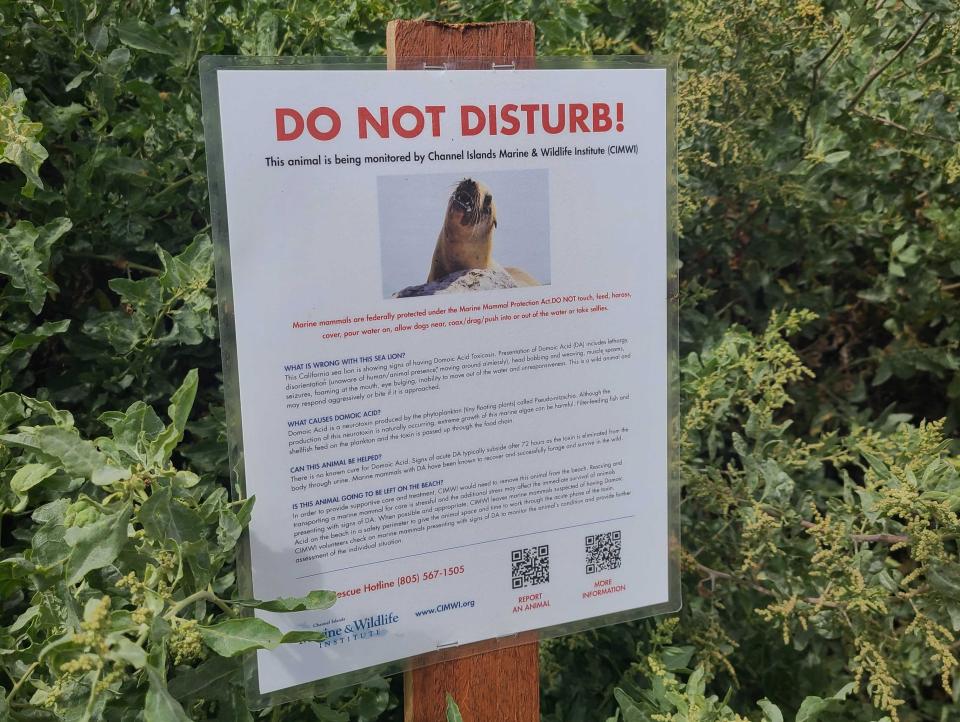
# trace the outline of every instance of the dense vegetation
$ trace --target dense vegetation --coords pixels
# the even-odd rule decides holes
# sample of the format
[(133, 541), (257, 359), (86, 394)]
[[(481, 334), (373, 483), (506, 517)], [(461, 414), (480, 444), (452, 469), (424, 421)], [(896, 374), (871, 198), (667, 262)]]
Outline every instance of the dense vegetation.
[[(489, 2), (201, 0), (119, 2), (0, 0), (0, 489), (0, 720), (120, 720), (247, 719), (234, 655), (250, 644), (280, 644), (277, 630), (245, 628), (240, 643), (232, 556), (251, 504), (229, 498), (197, 64), (203, 54), (381, 54), (386, 20), (424, 15), (454, 20), (532, 19), (544, 53), (671, 53), (679, 57), (682, 410), (677, 429), (683, 487), (683, 611), (677, 618), (620, 625), (543, 645), (544, 717), (550, 720), (768, 720), (947, 720), (960, 696), (956, 656), (960, 647), (960, 484), (955, 439), (960, 419), (960, 11), (953, 0), (682, 0), (678, 3), (566, 0)], [(399, 719), (397, 681), (374, 680), (362, 687), (263, 713), (275, 719), (360, 720)], [(328, 604), (320, 597), (272, 602), (275, 608)]]

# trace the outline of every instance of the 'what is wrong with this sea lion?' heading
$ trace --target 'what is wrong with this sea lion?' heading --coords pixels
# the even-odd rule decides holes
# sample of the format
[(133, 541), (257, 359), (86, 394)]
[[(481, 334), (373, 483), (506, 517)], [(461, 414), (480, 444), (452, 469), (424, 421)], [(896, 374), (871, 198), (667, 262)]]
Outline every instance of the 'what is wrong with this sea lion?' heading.
[(359, 105), (352, 114), (345, 115), (330, 106), (320, 106), (310, 109), (274, 108), (277, 141), (292, 141), (301, 138), (305, 133), (317, 141), (329, 141), (340, 137), (346, 118), (355, 121), (355, 132), (359, 139), (415, 138), (425, 134), (435, 137), (441, 137), (447, 124), (455, 123), (461, 137), (484, 135), (534, 135), (543, 134), (624, 132), (624, 110), (622, 102), (572, 102), (568, 103), (516, 103), (481, 105), (461, 105), (451, 114), (445, 105), (404, 105), (394, 108), (383, 106), (372, 108)]

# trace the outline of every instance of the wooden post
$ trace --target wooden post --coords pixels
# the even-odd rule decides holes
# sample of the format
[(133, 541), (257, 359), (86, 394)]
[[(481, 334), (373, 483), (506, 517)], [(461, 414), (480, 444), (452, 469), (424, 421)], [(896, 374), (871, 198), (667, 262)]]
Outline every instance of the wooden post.
[[(465, 722), (539, 722), (539, 662), (537, 641), (494, 651), (482, 651), (483, 645), (474, 647), (475, 655), (440, 662), (440, 657), (427, 655), (422, 661), (438, 660), (404, 674), (404, 722), (445, 722), (445, 696), (448, 691), (457, 702)], [(388, 24), (386, 40), (388, 68), (404, 69), (405, 62), (428, 58), (433, 62), (482, 58), (517, 63), (518, 67), (531, 67), (535, 56), (534, 25), (528, 21), (454, 24), (426, 21), (393, 20)]]
[(450, 24), (433, 21), (394, 20), (388, 24), (386, 36), (386, 50), (389, 69), (395, 69), (406, 60), (425, 58), (442, 60), (486, 58), (512, 60), (531, 65), (535, 54), (535, 33), (533, 23), (528, 21)]

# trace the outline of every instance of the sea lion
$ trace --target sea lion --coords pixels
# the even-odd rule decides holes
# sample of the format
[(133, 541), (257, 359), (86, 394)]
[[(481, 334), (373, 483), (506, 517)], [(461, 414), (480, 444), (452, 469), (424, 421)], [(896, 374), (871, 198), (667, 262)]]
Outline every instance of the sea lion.
[[(427, 283), (441, 279), (454, 272), (475, 269), (502, 268), (492, 257), (493, 237), (497, 224), (497, 211), (490, 189), (482, 183), (466, 177), (456, 186), (449, 199), (433, 256)], [(503, 267), (505, 271), (511, 276), (518, 286), (537, 286), (541, 285), (535, 278), (521, 269), (513, 267)]]

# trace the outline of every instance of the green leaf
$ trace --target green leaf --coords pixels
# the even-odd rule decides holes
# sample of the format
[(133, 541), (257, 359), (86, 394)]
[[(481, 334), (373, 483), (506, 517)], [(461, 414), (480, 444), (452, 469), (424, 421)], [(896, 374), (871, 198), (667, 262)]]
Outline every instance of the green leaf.
[(26, 464), (16, 471), (10, 482), (11, 489), (18, 494), (24, 494), (32, 488), (54, 474), (56, 470), (48, 464), (34, 463), (32, 464)]
[(851, 154), (849, 150), (844, 150), (840, 151), (836, 151), (828, 154), (824, 157), (823, 161), (828, 164), (836, 164), (848, 158)]
[(282, 641), (283, 635), (277, 627), (257, 618), (243, 618), (241, 619), (232, 619), (210, 626), (199, 626), (199, 631), (206, 645), (219, 655), (225, 657), (231, 657), (253, 649), (275, 649)]
[(195, 487), (200, 481), (200, 477), (194, 472), (182, 469), (177, 471), (174, 477), (174, 487), (176, 488), (185, 489)]
[(165, 290), (183, 293), (189, 291), (198, 292), (206, 288), (213, 274), (213, 245), (208, 235), (198, 234), (179, 256), (173, 256), (161, 247), (157, 249), (163, 268), (163, 272), (158, 279), (161, 285)]
[(650, 722), (648, 717), (628, 694), (618, 687), (614, 691), (615, 698), (623, 715), (624, 722)]
[(147, 667), (149, 686), (146, 696), (144, 708), (144, 722), (191, 722), (178, 701), (170, 694), (161, 673), (151, 665)]
[(951, 629), (955, 632), (960, 631), (960, 604), (953, 603), (949, 603), (945, 606), (950, 619)]
[(783, 716), (781, 711), (778, 706), (774, 704), (768, 699), (765, 698), (758, 701), (758, 705), (764, 713), (764, 718), (770, 722), (783, 722)]
[(20, 396), (21, 400), (28, 410), (31, 420), (38, 416), (44, 416), (53, 421), (56, 426), (68, 429), (74, 427), (74, 419), (70, 412), (57, 409), (49, 401), (36, 399), (26, 396)]
[(46, 149), (39, 143), (38, 138), (43, 126), (39, 123), (31, 121), (23, 112), (26, 102), (26, 96), (20, 88), (11, 92), (11, 84), (9, 78), (0, 72), (0, 164), (10, 163), (18, 167), (28, 181), (21, 192), (27, 196), (32, 196), (33, 188), (43, 188), (43, 184), (39, 176), (39, 168), (48, 156)]
[(815, 696), (809, 696), (804, 699), (796, 716), (796, 722), (816, 722), (822, 713), (828, 710), (838, 702), (845, 700), (848, 695), (856, 689), (854, 683), (849, 683), (842, 687), (839, 691), (830, 697), (825, 699)]
[(38, 656), (38, 660), (44, 660), (47, 656), (56, 651), (63, 648), (70, 647), (76, 648), (78, 646), (73, 632), (68, 632), (46, 642)]
[(893, 478), (892, 474), (886, 464), (877, 456), (861, 449), (860, 453), (870, 466), (873, 471), (883, 480), (889, 480)]
[(23, 292), (23, 299), (34, 313), (38, 313), (42, 310), (47, 293), (58, 290), (56, 284), (46, 276), (52, 245), (73, 226), (67, 218), (58, 218), (39, 228), (27, 221), (19, 221), (11, 228), (0, 231), (0, 274), (9, 277), (11, 286)]
[(98, 440), (101, 448), (117, 456), (126, 455), (129, 462), (136, 462), (148, 469), (161, 468), (165, 465), (166, 459), (161, 459), (157, 453), (156, 440), (164, 428), (164, 424), (151, 406), (141, 401), (136, 401), (124, 412), (111, 412), (101, 415), (100, 420), (111, 428), (113, 439), (108, 441)]
[(690, 676), (687, 681), (687, 685), (686, 690), (687, 696), (704, 696), (706, 685), (704, 667), (698, 666)]
[(155, 490), (148, 500), (142, 505), (138, 514), (138, 518), (147, 534), (156, 539), (171, 539), (179, 543), (195, 541), (203, 538), (205, 530), (202, 520), (197, 512), (173, 497), (171, 487), (165, 486)]
[(120, 77), (123, 74), (130, 61), (130, 52), (126, 47), (116, 48), (100, 63), (100, 69), (103, 75)]
[(197, 369), (189, 371), (180, 387), (174, 393), (171, 397), (168, 413), (171, 422), (160, 434), (157, 440), (163, 461), (167, 461), (176, 447), (182, 439), (186, 424), (195, 399), (198, 385), (198, 376)]
[(68, 584), (76, 584), (90, 571), (102, 568), (113, 563), (116, 559), (127, 540), (127, 529), (131, 513), (131, 506), (128, 502), (118, 512), (108, 515), (103, 515), (99, 520), (82, 527), (71, 527), (66, 530), (65, 541), (72, 548), (67, 563), (66, 575)]
[(32, 519), (41, 525), (34, 533), (31, 542), (32, 553), (31, 558), (34, 563), (42, 567), (53, 567), (67, 560), (71, 551), (65, 540), (64, 515), (69, 504), (66, 499), (61, 498), (39, 508), (32, 514)]
[[(97, 23), (85, 31), (85, 37), (90, 46), (97, 52), (101, 53), (105, 51), (109, 43), (109, 34), (106, 25), (101, 23)], [(87, 19), (91, 20), (91, 15), (88, 15)]]
[(131, 18), (120, 23), (116, 28), (121, 42), (130, 47), (152, 53), (167, 55), (175, 55), (177, 51), (175, 47), (166, 40), (158, 30), (142, 21)]
[(896, 255), (906, 247), (909, 239), (909, 233), (902, 233), (895, 238), (891, 244), (891, 250), (892, 254)]
[(607, 4), (607, 8), (611, 14), (618, 18), (627, 19), (629, 16), (632, 6), (628, 4), (627, 0), (613, 0)]
[(235, 514), (231, 509), (224, 507), (219, 511), (217, 531), (217, 542), (223, 549), (233, 549), (243, 532), (243, 527)]
[(828, 701), (816, 696), (808, 696), (802, 702), (796, 716), (796, 722), (814, 722), (822, 712), (826, 710), (828, 706)]
[(446, 692), (446, 704), (445, 709), (447, 722), (463, 722), (463, 718), (457, 704), (449, 692)]
[(41, 610), (39, 606), (32, 606), (27, 608), (8, 628), (9, 633), (16, 633), (25, 628), (30, 622), (34, 618), (40, 614)]
[(68, 92), (80, 86), (86, 78), (93, 74), (94, 71), (90, 70), (86, 70), (78, 73), (72, 80), (68, 82), (64, 89), (67, 93)]
[(240, 600), (233, 603), (242, 606), (251, 607), (273, 612), (293, 612), (328, 609), (336, 602), (336, 592), (324, 590), (315, 590), (302, 597), (294, 597), (280, 598), (268, 601), (254, 600)]
[[(208, 287), (213, 273), (212, 244), (207, 236), (199, 234), (181, 254), (175, 257), (163, 249), (157, 248), (164, 270), (160, 275), (139, 280), (114, 279), (108, 285), (122, 297), (125, 307), (112, 312), (92, 313), (84, 323), (84, 332), (95, 340), (108, 342), (119, 353), (126, 354), (140, 347), (147, 348), (175, 345), (194, 345), (216, 335), (216, 324), (213, 312), (213, 294)], [(157, 330), (166, 331), (157, 336)]]
[(0, 393), (0, 431), (4, 431), (23, 420), (26, 415), (26, 409), (20, 395), (12, 392)]
[(0, 439), (6, 443), (31, 449), (60, 464), (68, 475), (88, 479), (97, 485), (106, 485), (128, 478), (130, 473), (128, 469), (122, 469), (116, 466), (89, 441), (81, 439), (77, 430), (51, 426), (29, 428), (17, 434), (1, 435)]
[(168, 690), (177, 700), (188, 701), (196, 698), (213, 699), (219, 699), (229, 692), (230, 685), (233, 680), (237, 679), (241, 672), (240, 660), (218, 656), (212, 656), (197, 667), (178, 675), (168, 682)]
[(350, 722), (350, 714), (342, 710), (336, 710), (331, 707), (329, 702), (321, 702), (315, 699), (309, 702), (310, 709), (317, 719), (318, 722)]
[(156, 315), (161, 311), (163, 304), (162, 288), (159, 281), (155, 276), (139, 280), (133, 280), (125, 278), (112, 278), (108, 283), (109, 288), (118, 294), (123, 302), (140, 310), (149, 315)]
[(147, 663), (147, 655), (142, 647), (121, 634), (116, 634), (111, 637), (111, 647), (107, 657), (112, 660), (126, 663), (137, 669), (142, 669)]
[(672, 671), (686, 668), (695, 651), (694, 646), (686, 646), (682, 647), (670, 646), (663, 649), (660, 656), (665, 668)]
[(0, 364), (14, 353), (33, 349), (45, 340), (55, 335), (63, 333), (69, 328), (70, 320), (62, 320), (60, 321), (43, 323), (29, 331), (18, 333), (7, 343), (0, 347)]
[(960, 564), (945, 562), (934, 562), (927, 565), (926, 570), (926, 579), (932, 589), (941, 595), (951, 600), (960, 602)]
[(279, 26), (279, 19), (276, 14), (268, 10), (258, 15), (256, 27), (256, 55), (263, 57), (276, 56), (276, 43)]

